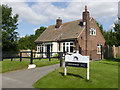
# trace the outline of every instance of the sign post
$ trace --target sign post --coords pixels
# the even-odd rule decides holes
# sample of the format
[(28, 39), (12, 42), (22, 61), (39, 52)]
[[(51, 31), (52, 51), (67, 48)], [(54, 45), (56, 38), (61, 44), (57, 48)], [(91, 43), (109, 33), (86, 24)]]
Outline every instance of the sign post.
[(64, 75), (67, 75), (67, 66), (76, 67), (88, 68), (87, 69), (87, 80), (89, 80), (89, 56), (83, 56), (80, 54), (76, 53), (71, 55), (66, 55), (65, 58), (65, 71)]

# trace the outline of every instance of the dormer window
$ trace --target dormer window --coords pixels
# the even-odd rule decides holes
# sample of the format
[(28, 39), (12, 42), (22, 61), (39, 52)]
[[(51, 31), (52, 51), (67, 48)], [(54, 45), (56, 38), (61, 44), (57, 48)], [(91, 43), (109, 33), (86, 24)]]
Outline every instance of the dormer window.
[(95, 37), (96, 33), (96, 29), (94, 28), (90, 28), (90, 35), (94, 35)]

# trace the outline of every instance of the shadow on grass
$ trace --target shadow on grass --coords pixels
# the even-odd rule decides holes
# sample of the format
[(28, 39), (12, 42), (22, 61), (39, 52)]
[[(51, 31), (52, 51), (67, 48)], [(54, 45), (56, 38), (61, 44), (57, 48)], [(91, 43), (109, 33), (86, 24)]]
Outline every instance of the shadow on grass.
[(107, 59), (104, 60), (108, 61), (111, 61), (120, 62), (120, 58), (111, 58)]
[(98, 62), (104, 64), (114, 65), (118, 65), (118, 63), (116, 64), (108, 63), (102, 62)]
[[(76, 74), (68, 73), (66, 74), (68, 75), (78, 77), (84, 79), (82, 76)], [(63, 77), (64, 75), (64, 73), (60, 72), (59, 72)]]
[[(105, 59), (105, 61), (111, 61), (116, 62), (120, 62), (120, 59), (118, 58), (108, 58), (110, 59)], [(100, 63), (112, 65), (118, 65), (120, 63), (116, 63), (106, 62), (98, 62)]]

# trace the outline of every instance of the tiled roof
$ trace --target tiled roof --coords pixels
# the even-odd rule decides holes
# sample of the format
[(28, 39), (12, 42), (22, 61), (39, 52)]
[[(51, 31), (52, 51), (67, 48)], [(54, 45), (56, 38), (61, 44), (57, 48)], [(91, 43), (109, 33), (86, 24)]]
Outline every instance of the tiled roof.
[(75, 20), (77, 21), (66, 22), (68, 23), (63, 23), (59, 28), (55, 28), (55, 25), (52, 25), (47, 28), (35, 41), (35, 43), (45, 42), (58, 41), (64, 40), (67, 39), (73, 39), (78, 37), (83, 29), (84, 28), (86, 27), (82, 26), (79, 25), (82, 20)]

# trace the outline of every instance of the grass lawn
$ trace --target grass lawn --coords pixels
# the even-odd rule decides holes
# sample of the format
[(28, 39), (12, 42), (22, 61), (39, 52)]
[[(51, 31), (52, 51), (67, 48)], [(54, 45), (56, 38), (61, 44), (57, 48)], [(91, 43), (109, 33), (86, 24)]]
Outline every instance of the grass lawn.
[(100, 61), (96, 61), (90, 62), (90, 79), (88, 82), (86, 79), (87, 76), (86, 75), (87, 70), (84, 68), (71, 67), (67, 67), (67, 74), (68, 75), (64, 76), (64, 69), (63, 67), (56, 70), (50, 73), (39, 80), (35, 83), (32, 85), (36, 88), (118, 88), (118, 63), (117, 61), (109, 60), (111, 59), (107, 60), (103, 59), (105, 60)]
[[(27, 68), (30, 63), (30, 60), (24, 60), (21, 62), (17, 60), (15, 61), (16, 60), (10, 61), (10, 59), (4, 59), (4, 61), (0, 61), (0, 66), (1, 67), (2, 67), (2, 71), (1, 68), (0, 67), (0, 69), (0, 73), (3, 72), (2, 73), (16, 70), (23, 69)], [(40, 67), (50, 65), (56, 64), (60, 62), (58, 59), (51, 59), (51, 62), (49, 62), (49, 59), (44, 59), (38, 60), (40, 59), (34, 59), (33, 62), (37, 67)]]

